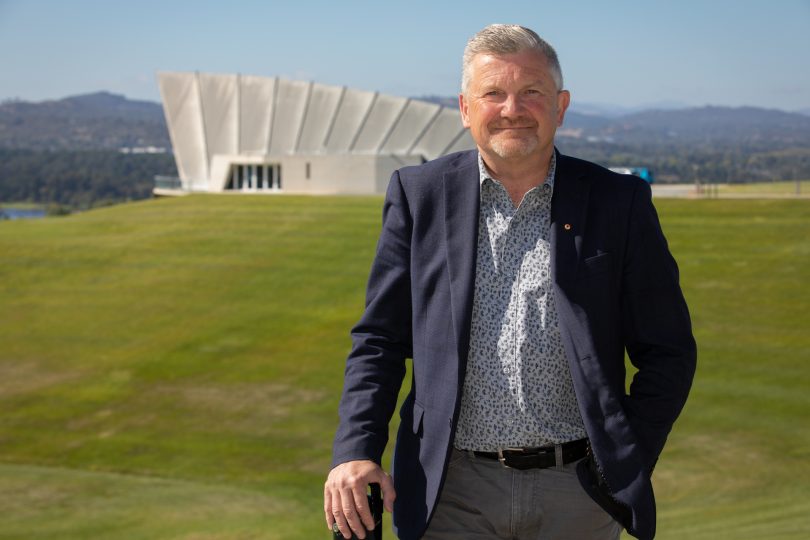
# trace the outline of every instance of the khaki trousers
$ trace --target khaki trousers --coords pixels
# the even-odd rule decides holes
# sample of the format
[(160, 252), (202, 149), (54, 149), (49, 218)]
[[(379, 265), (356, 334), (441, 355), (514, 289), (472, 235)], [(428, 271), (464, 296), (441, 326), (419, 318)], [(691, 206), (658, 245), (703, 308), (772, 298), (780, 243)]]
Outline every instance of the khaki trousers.
[(580, 485), (575, 470), (577, 462), (545, 469), (519, 470), (506, 468), (497, 461), (475, 457), (470, 453), (454, 449), (448, 467), (447, 477), (436, 510), (422, 540), (432, 540), (618, 540), (621, 530), (620, 525), (590, 498)]

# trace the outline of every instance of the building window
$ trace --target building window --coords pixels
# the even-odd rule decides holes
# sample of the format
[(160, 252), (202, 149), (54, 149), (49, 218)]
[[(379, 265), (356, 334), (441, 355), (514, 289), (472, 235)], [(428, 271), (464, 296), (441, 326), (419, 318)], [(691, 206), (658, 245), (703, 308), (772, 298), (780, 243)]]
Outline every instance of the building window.
[[(226, 183), (225, 190), (232, 191), (250, 191), (281, 190), (281, 169), (280, 164), (265, 163), (253, 164), (240, 164), (234, 163), (231, 166), (228, 182)], [(309, 164), (307, 164), (307, 171), (309, 171)]]
[(311, 166), (310, 162), (306, 162), (305, 169), (305, 176), (307, 180), (310, 180), (311, 174)]

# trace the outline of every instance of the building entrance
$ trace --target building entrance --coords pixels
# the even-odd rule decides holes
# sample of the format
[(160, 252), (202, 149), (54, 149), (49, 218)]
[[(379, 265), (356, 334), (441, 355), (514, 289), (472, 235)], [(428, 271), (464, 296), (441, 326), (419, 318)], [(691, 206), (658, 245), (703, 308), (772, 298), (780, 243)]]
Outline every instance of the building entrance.
[(226, 191), (244, 191), (248, 192), (261, 191), (277, 191), (281, 190), (281, 165), (270, 163), (242, 164), (235, 163), (231, 165), (228, 183), (224, 186)]

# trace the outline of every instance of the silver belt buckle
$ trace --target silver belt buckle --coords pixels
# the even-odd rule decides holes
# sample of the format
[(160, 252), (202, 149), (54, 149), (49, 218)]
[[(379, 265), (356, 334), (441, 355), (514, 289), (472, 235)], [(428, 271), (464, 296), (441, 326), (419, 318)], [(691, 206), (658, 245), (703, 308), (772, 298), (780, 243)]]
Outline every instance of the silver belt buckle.
[(523, 448), (506, 447), (508, 448), (499, 448), (497, 452), (498, 460), (504, 467), (509, 468), (513, 468), (506, 464), (504, 455), (503, 454), (504, 451), (519, 452), (523, 452)]

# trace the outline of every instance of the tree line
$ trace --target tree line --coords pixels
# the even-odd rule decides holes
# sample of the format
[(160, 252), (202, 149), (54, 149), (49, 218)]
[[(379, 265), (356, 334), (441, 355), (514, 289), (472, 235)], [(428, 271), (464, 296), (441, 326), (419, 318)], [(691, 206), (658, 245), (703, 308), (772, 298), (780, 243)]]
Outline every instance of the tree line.
[[(77, 210), (151, 197), (155, 175), (178, 176), (173, 154), (126, 154), (111, 150), (78, 151), (74, 150), (50, 151), (0, 148), (0, 202), (28, 202), (50, 206), (53, 212)], [(557, 142), (561, 152), (608, 166), (641, 166), (653, 169), (657, 182), (720, 183), (805, 179), (810, 178), (810, 148), (801, 147), (774, 150), (738, 145), (716, 145), (701, 147), (680, 144), (621, 144), (602, 142), (589, 142), (561, 136)]]
[(767, 149), (760, 145), (730, 144), (716, 144), (703, 146), (677, 143), (620, 144), (603, 142), (588, 142), (570, 138), (560, 138), (557, 142), (560, 150), (564, 153), (595, 162), (607, 167), (641, 166), (653, 169), (657, 182), (704, 183), (738, 183), (804, 179), (810, 178), (810, 147), (798, 147), (779, 149)]
[(109, 150), (77, 151), (40, 151), (24, 149), (0, 149), (0, 202), (28, 202), (54, 206), (63, 209), (82, 210), (94, 207), (151, 197), (155, 175), (178, 176), (173, 154), (126, 154)]

